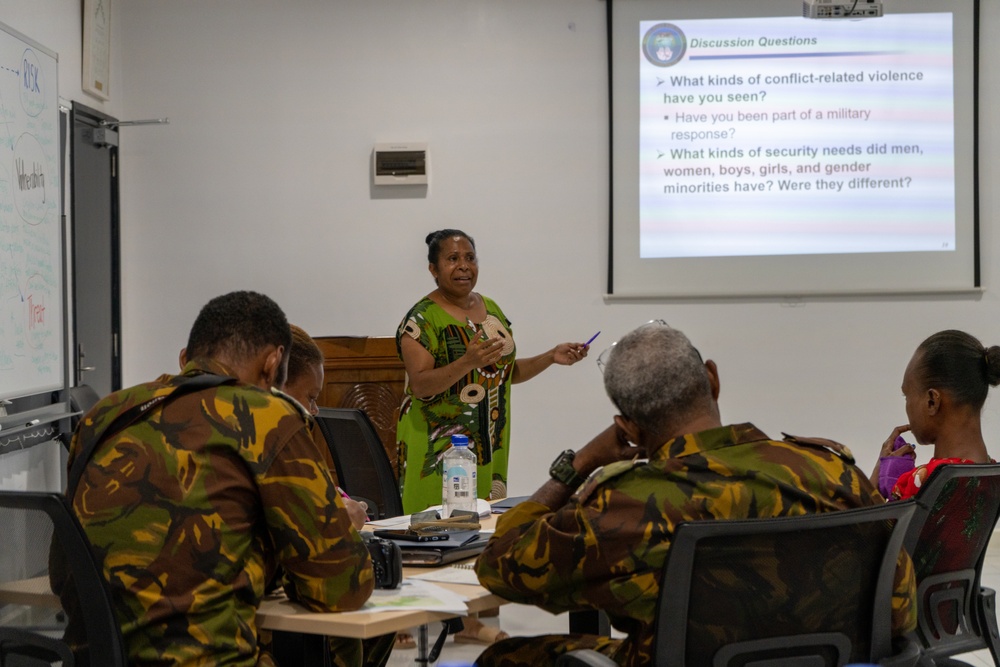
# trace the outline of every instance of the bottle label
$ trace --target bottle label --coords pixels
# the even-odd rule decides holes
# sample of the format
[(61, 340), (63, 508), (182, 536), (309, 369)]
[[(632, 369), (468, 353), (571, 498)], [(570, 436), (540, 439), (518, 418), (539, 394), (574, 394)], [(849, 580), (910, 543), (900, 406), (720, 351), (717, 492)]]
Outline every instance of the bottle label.
[(452, 498), (461, 499), (465, 499), (471, 497), (473, 491), (469, 476), (465, 468), (461, 466), (453, 466), (447, 470), (446, 476), (448, 487), (448, 493)]

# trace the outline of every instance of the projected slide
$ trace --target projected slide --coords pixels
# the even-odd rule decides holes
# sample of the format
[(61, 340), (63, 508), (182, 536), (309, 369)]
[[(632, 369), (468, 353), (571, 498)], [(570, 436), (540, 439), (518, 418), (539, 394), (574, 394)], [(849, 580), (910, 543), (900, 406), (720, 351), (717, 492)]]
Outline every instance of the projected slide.
[(862, 21), (773, 18), (640, 21), (636, 44), (639, 64), (639, 257), (663, 258), (950, 251), (956, 250), (955, 157), (952, 22), (951, 13), (897, 14)]

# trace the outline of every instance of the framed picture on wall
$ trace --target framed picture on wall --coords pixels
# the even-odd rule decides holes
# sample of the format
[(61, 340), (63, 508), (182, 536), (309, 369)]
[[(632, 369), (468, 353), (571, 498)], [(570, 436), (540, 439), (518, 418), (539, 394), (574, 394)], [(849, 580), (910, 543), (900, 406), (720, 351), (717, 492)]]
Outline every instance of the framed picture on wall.
[(105, 101), (109, 99), (110, 58), (111, 42), (110, 24), (112, 0), (83, 0), (83, 57), (82, 90)]

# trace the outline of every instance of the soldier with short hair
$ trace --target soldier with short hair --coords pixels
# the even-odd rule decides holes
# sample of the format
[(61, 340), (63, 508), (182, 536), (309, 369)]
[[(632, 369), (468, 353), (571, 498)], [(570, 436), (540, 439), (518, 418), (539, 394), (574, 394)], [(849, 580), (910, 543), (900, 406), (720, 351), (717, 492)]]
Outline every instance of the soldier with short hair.
[(280, 566), (287, 595), (313, 611), (356, 610), (368, 599), (375, 585), (369, 552), (351, 523), (321, 452), (311, 436), (304, 415), (293, 402), (271, 393), (271, 386), (283, 384), (292, 337), (284, 313), (274, 301), (256, 292), (234, 292), (212, 299), (199, 313), (181, 357), (182, 372), (117, 392), (101, 400), (82, 420), (70, 446), (70, 486), (67, 493), (107, 578), (131, 666), (224, 665), (247, 667), (275, 664), (260, 646), (255, 616), (266, 587)]
[[(800, 515), (882, 504), (883, 500), (847, 450), (830, 442), (773, 441), (751, 424), (723, 425), (717, 403), (720, 386), (717, 364), (703, 359), (682, 332), (655, 321), (630, 332), (600, 357), (607, 394), (619, 411), (610, 427), (577, 452), (567, 450), (553, 462), (551, 477), (533, 496), (502, 515), (492, 538), (476, 565), (481, 584), (505, 599), (538, 606), (553, 613), (591, 609), (606, 611), (614, 627), (628, 635), (624, 640), (589, 636), (516, 637), (489, 646), (476, 663), (481, 666), (551, 665), (563, 651), (590, 647), (629, 667), (652, 664), (656, 607), (660, 594), (660, 581), (675, 527), (683, 521)], [(894, 635), (901, 636), (917, 625), (912, 562), (903, 553), (896, 574), (892, 624)]]

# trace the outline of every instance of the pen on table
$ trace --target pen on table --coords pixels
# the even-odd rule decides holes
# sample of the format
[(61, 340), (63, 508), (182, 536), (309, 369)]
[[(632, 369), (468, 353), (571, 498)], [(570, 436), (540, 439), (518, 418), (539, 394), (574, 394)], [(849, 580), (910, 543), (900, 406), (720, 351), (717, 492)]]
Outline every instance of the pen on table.
[(584, 345), (584, 347), (588, 347), (599, 335), (602, 331), (599, 331), (593, 335)]

